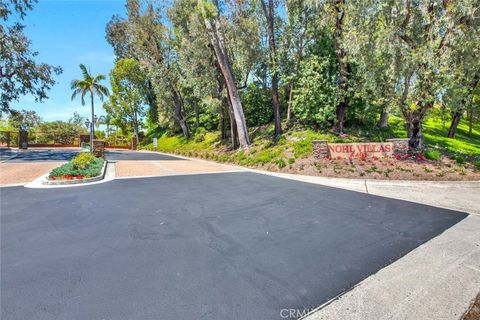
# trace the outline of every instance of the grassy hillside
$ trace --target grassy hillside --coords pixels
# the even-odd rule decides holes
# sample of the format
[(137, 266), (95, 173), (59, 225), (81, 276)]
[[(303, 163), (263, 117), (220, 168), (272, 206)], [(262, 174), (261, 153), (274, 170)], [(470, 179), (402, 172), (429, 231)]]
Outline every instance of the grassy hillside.
[[(272, 141), (273, 125), (265, 126), (251, 129), (250, 135), (253, 145), (246, 151), (231, 151), (229, 146), (219, 142), (220, 138), (219, 132), (198, 133), (192, 138), (188, 140), (182, 137), (164, 135), (158, 139), (158, 150), (163, 152), (181, 154), (188, 156), (204, 158), (222, 162), (230, 162), (248, 166), (254, 166), (270, 164), (275, 164), (280, 167), (292, 164), (299, 159), (304, 159), (310, 157), (312, 150), (312, 140), (325, 140), (332, 142), (385, 141), (385, 139), (407, 137), (401, 117), (391, 116), (388, 129), (368, 128), (351, 128), (348, 137), (340, 138), (330, 132), (316, 132), (309, 130), (292, 129), (287, 132), (276, 141)], [(443, 123), (439, 117), (431, 116), (424, 126), (425, 141), (428, 148), (435, 149), (450, 156), (461, 155), (471, 158), (480, 158), (480, 129), (478, 125), (474, 128), (472, 135), (468, 136), (468, 124), (463, 120), (458, 129), (456, 139), (450, 139), (446, 138), (449, 123)], [(152, 149), (152, 144), (148, 144), (144, 149)]]

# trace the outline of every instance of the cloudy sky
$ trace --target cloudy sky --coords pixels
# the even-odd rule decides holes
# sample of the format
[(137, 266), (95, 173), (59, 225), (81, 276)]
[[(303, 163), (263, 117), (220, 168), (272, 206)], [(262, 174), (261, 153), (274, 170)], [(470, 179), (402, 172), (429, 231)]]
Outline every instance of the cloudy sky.
[[(31, 40), (33, 49), (39, 52), (38, 61), (60, 66), (64, 69), (61, 75), (55, 77), (57, 83), (49, 93), (49, 99), (42, 103), (36, 103), (32, 97), (24, 97), (18, 102), (12, 104), (13, 109), (20, 109), (35, 110), (45, 121), (60, 120), (68, 120), (75, 110), (85, 116), (89, 116), (89, 106), (82, 107), (80, 100), (71, 101), (70, 83), (72, 79), (81, 78), (81, 73), (78, 65), (83, 62), (90, 70), (92, 74), (108, 74), (114, 63), (114, 52), (105, 39), (105, 26), (114, 13), (124, 15), (125, 11), (125, 0), (40, 0), (27, 15), (23, 23), (27, 26), (26, 33)], [(96, 113), (99, 115), (103, 114), (100, 101), (96, 100)], [(104, 84), (109, 84), (107, 80)]]

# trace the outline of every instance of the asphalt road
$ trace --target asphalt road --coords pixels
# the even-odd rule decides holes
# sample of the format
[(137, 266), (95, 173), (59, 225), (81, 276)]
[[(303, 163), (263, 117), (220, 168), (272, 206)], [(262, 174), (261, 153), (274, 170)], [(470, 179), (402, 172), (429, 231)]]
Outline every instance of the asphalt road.
[(74, 188), (52, 189), (1, 188), (1, 316), (2, 320), (21, 319), (156, 319), (285, 319), (283, 309), (308, 309), (327, 301), (394, 261), (464, 218), (466, 214), (406, 202), (251, 173), (212, 174), (117, 180), (108, 183)]
[[(6, 161), (13, 163), (32, 162), (68, 161), (74, 157), (81, 150), (67, 149), (35, 149), (31, 150), (0, 150), (0, 161), (5, 160), (15, 155), (15, 157)], [(184, 160), (184, 159), (158, 153), (136, 152), (125, 150), (107, 150), (106, 154), (106, 158), (111, 161), (126, 160)]]
[(6, 158), (13, 156), (16, 156), (6, 161), (12, 163), (35, 162), (40, 162), (63, 161), (68, 161), (76, 155), (80, 150), (56, 149), (35, 149), (33, 150), (7, 150), (2, 152)]

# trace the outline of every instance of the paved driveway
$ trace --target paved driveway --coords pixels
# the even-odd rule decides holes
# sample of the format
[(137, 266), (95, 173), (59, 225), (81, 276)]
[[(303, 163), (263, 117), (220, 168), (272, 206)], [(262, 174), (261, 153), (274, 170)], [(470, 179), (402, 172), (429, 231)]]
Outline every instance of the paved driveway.
[(1, 297), (2, 319), (231, 319), (282, 319), (282, 309), (308, 309), (331, 299), (463, 219), (466, 214), (390, 199), (251, 173), (243, 172), (118, 180), (97, 185), (60, 189), (29, 189), (14, 187), (1, 189)]

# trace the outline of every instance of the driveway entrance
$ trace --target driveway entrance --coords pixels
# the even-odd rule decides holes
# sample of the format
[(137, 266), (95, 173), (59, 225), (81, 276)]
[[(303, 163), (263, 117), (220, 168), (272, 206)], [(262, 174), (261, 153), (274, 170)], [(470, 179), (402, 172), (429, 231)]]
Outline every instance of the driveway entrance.
[(106, 183), (75, 188), (49, 189), (1, 188), (1, 297), (2, 319), (193, 319), (284, 319), (289, 310), (306, 311), (342, 293), (465, 218), (467, 214), (402, 201), (246, 172), (225, 173), (114, 180)]

